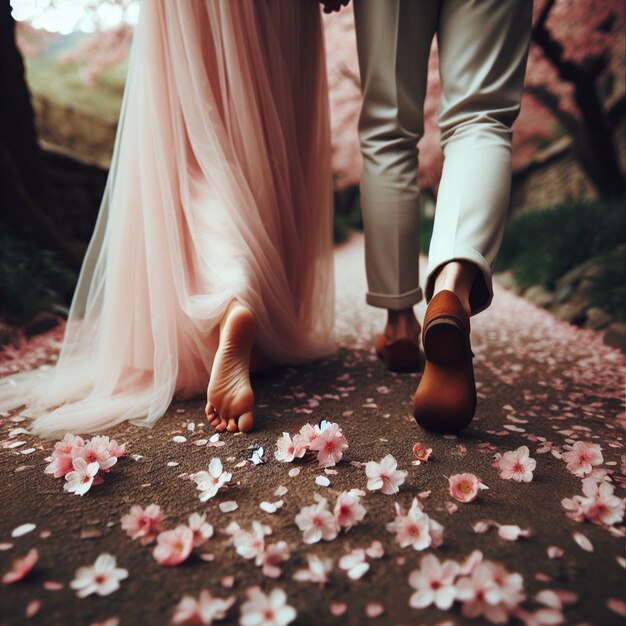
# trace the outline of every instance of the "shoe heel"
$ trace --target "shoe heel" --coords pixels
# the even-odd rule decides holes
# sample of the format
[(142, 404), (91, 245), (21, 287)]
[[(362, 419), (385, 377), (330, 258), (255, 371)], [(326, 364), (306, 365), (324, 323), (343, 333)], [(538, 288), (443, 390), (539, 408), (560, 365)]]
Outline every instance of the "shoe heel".
[(406, 340), (399, 340), (385, 346), (383, 353), (383, 357), (390, 371), (399, 372), (413, 372), (423, 368), (423, 358), (418, 346), (413, 342)]
[(452, 365), (461, 363), (466, 360), (468, 347), (464, 329), (454, 319), (448, 318), (440, 318), (432, 321), (425, 330), (423, 340), (425, 356), (427, 360), (442, 365)]

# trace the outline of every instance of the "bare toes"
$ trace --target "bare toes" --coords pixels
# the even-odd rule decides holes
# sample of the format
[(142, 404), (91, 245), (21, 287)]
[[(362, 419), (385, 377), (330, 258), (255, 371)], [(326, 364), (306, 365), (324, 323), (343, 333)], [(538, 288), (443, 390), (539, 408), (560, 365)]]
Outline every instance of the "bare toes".
[(220, 420), (219, 424), (215, 426), (216, 430), (219, 432), (223, 432), (225, 431), (227, 426), (227, 422), (225, 420), (221, 419)]
[(241, 432), (248, 432), (252, 429), (253, 425), (253, 412), (246, 412), (239, 418), (238, 423), (238, 427)]
[(232, 418), (231, 417), (228, 421), (227, 430), (232, 433), (237, 431), (238, 429), (236, 421)]

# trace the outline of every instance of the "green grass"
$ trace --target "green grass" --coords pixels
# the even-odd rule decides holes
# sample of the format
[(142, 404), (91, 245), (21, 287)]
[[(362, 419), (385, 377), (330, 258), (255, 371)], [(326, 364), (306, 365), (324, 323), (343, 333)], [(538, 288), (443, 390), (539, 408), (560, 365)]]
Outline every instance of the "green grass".
[[(626, 242), (626, 198), (592, 202), (574, 202), (557, 206), (553, 208), (514, 215), (508, 220), (495, 270), (500, 271), (507, 269), (513, 270), (517, 283), (526, 286), (539, 284), (554, 290), (556, 281), (571, 269), (588, 261), (596, 262), (603, 267), (602, 271), (589, 279), (586, 290), (591, 306), (599, 307), (619, 320), (626, 320), (626, 257), (617, 247)], [(422, 218), (420, 240), (422, 252), (427, 255), (434, 222), (433, 218)]]
[(626, 214), (624, 197), (590, 203), (575, 202), (544, 210), (514, 215), (507, 223), (495, 270), (512, 269), (518, 282), (523, 285), (541, 284), (549, 288), (554, 288), (556, 280), (577, 265), (613, 251), (618, 244), (626, 242)]

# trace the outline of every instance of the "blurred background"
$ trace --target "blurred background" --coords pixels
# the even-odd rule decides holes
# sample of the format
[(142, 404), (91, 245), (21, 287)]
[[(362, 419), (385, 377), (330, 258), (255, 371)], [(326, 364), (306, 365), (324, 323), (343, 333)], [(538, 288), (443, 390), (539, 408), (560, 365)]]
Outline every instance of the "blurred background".
[[(67, 312), (82, 259), (94, 225), (107, 176), (126, 77), (127, 56), (139, 10), (138, 0), (0, 0), (0, 180), (0, 346), (13, 345), (56, 326)], [(625, 0), (535, 0), (533, 34), (521, 114), (514, 127), (512, 207), (495, 276), (499, 282), (571, 323), (603, 332), (605, 343), (626, 349), (626, 210), (625, 139), (626, 133)], [(361, 164), (356, 129), (361, 100), (351, 6), (340, 13), (324, 17), (332, 118), (335, 198), (335, 240), (339, 245), (352, 230), (361, 228), (358, 187)], [(422, 190), (422, 250), (427, 254), (442, 163), (437, 120), (439, 89), (436, 42), (432, 50), (426, 106), (426, 132), (419, 144), (419, 183)]]

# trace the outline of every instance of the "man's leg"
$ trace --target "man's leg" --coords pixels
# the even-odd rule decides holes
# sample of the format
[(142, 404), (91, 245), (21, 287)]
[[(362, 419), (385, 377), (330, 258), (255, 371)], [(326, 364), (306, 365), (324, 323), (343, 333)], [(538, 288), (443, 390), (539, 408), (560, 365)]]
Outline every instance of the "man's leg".
[(363, 173), (361, 183), (361, 202), (365, 231), (365, 248), (368, 285), (367, 302), (371, 305), (387, 309), (389, 313), (385, 335), (388, 341), (407, 338), (418, 344), (420, 327), (413, 313), (413, 306), (422, 299), (418, 271), (419, 247), (419, 214), (417, 178), (417, 143), (423, 132), (423, 104), (426, 91), (428, 57), (437, 22), (438, 0), (355, 0), (354, 8), (363, 100), (359, 129), (363, 159)]
[(469, 316), (486, 308), (492, 300), (491, 273), (501, 241), (509, 202), (511, 171), (511, 126), (519, 111), (531, 25), (532, 4), (530, 0), (443, 0), (437, 32), (442, 86), (440, 118), (444, 163), (429, 254), (426, 297), (429, 304), (425, 314), (423, 334), (426, 364), (413, 400), (413, 413), (418, 423), (427, 429), (444, 432), (456, 432), (467, 426), (474, 416), (477, 400), (471, 349)]
[(437, 36), (438, 40), (442, 91), (440, 118), (444, 164), (438, 195), (433, 234), (430, 245), (425, 294), (428, 303), (442, 289), (454, 290), (468, 312), (475, 314), (488, 307), (492, 299), (492, 271), (501, 242), (509, 205), (511, 174), (511, 126), (519, 112), (531, 28), (532, 0), (443, 0)]

